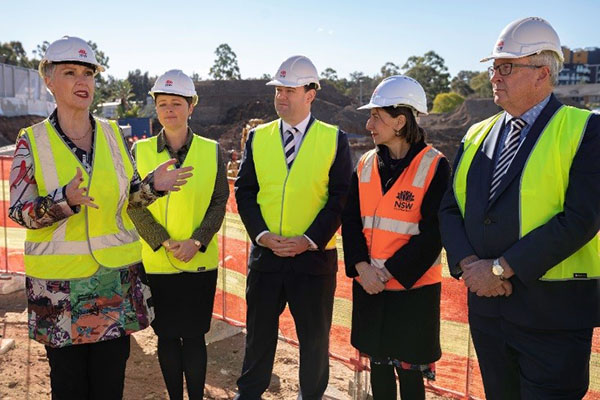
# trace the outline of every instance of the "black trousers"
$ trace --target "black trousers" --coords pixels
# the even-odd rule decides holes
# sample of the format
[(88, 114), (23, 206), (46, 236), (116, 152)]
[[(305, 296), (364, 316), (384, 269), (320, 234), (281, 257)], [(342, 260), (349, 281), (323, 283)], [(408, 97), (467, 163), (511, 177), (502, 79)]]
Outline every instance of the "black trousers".
[(290, 268), (280, 272), (263, 272), (250, 269), (248, 274), (246, 295), (247, 307), (247, 332), (245, 354), (241, 376), (237, 382), (240, 400), (257, 400), (268, 387), (270, 382), (278, 337), (279, 317), (287, 303), (294, 319), (299, 343), (300, 359), (299, 382), (303, 400), (320, 399), (326, 390), (329, 376), (329, 362), (328, 358), (329, 334), (332, 320), (333, 300), (336, 284), (336, 274), (324, 275), (312, 275), (297, 273)]
[(589, 366), (593, 328), (576, 330), (546, 330), (523, 327), (509, 322), (502, 318), (493, 318), (470, 314), (469, 320), (474, 346), (478, 357), (487, 400), (517, 400), (521, 399), (568, 400), (582, 399), (589, 388)]
[(46, 351), (50, 366), (50, 375), (53, 400), (120, 400), (123, 396), (126, 363), (130, 353), (130, 335), (97, 343), (75, 345), (59, 348), (53, 348), (46, 346)]

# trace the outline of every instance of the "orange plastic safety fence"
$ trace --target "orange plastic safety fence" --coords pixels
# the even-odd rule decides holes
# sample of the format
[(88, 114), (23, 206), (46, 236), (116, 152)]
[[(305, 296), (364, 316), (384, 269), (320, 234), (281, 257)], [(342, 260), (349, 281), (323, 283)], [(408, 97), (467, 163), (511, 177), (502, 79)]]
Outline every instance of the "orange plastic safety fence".
[[(443, 355), (436, 365), (436, 381), (427, 383), (429, 390), (457, 398), (484, 398), (483, 387), (474, 349), (470, 341), (467, 317), (466, 290), (463, 284), (445, 275), (442, 284), (442, 312), (441, 335)], [(234, 325), (244, 326), (246, 309), (245, 300), (245, 289), (250, 243), (238, 213), (233, 193), (233, 181), (230, 181), (230, 194), (225, 221), (219, 234), (220, 256), (220, 267), (217, 292), (213, 316)], [(331, 357), (344, 361), (353, 370), (365, 370), (368, 366), (350, 344), (351, 310), (352, 305), (351, 280), (344, 276), (343, 257), (340, 239), (338, 240), (339, 266), (334, 304), (334, 313), (330, 341), (330, 349)], [(3, 236), (0, 240), (0, 272), (17, 273), (24, 273), (23, 252), (24, 229), (16, 224), (7, 217), (9, 202), (9, 179), (12, 157), (0, 157), (0, 178), (3, 184), (2, 199), (2, 215), (1, 219)], [(595, 330), (590, 367), (590, 389), (585, 400), (600, 400), (600, 329)], [(297, 343), (294, 325), (290, 314), (287, 309), (280, 318), (280, 333), (283, 338), (292, 343)]]

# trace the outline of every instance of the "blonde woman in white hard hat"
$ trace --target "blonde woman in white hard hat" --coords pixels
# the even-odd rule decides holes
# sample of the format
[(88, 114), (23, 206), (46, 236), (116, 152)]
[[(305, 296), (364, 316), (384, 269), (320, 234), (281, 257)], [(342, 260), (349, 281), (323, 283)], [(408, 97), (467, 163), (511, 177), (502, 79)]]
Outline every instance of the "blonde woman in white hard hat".
[(79, 37), (63, 37), (49, 45), (39, 67), (40, 74), (56, 100), (57, 109), (46, 120), (22, 130), (18, 137), (10, 178), (11, 202), (9, 217), (27, 229), (25, 244), (25, 260), (29, 334), (31, 338), (45, 345), (50, 366), (50, 380), (53, 399), (120, 399), (122, 395), (126, 362), (129, 355), (129, 334), (147, 327), (153, 319), (153, 308), (141, 260), (141, 246), (137, 232), (127, 213), (126, 209), (147, 206), (164, 193), (179, 189), (191, 175), (191, 168), (167, 170), (175, 161), (168, 161), (159, 166), (142, 181), (137, 173), (118, 126), (113, 122), (94, 117), (89, 110), (95, 87), (94, 76), (105, 68), (99, 64), (91, 47)]
[(447, 187), (450, 171), (448, 161), (438, 150), (425, 143), (424, 132), (418, 124), (417, 116), (427, 114), (426, 94), (418, 82), (408, 76), (391, 76), (380, 83), (373, 93), (370, 103), (359, 108), (368, 110), (370, 115), (365, 127), (371, 132), (376, 147), (362, 156), (354, 173), (346, 207), (343, 214), (342, 233), (347, 277), (353, 278), (353, 308), (351, 341), (354, 347), (370, 357), (371, 383), (374, 399), (397, 399), (396, 374), (399, 378), (401, 398), (406, 399), (425, 399), (423, 377), (435, 379), (435, 363), (441, 355), (439, 338), (440, 318), (441, 264), (440, 257), (441, 243), (437, 214), (441, 199)]
[(183, 399), (183, 376), (190, 400), (203, 399), (207, 360), (204, 334), (209, 331), (216, 287), (218, 258), (217, 233), (223, 221), (229, 190), (225, 165), (218, 143), (194, 133), (187, 124), (198, 101), (193, 81), (180, 70), (170, 70), (157, 79), (150, 93), (154, 99), (159, 122), (164, 127), (158, 135), (135, 143), (132, 150), (140, 175), (144, 176), (165, 160), (172, 158), (177, 160), (176, 167), (194, 166), (196, 172), (181, 191), (164, 196), (146, 209), (132, 210), (131, 215), (142, 238), (142, 257), (153, 294), (156, 316), (152, 326), (158, 337), (158, 358), (170, 399), (175, 400)]

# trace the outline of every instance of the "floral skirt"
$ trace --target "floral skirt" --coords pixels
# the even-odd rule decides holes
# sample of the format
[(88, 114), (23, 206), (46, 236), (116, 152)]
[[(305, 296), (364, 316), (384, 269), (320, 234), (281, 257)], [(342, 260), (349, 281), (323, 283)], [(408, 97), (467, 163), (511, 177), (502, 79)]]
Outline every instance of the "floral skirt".
[(95, 343), (120, 337), (148, 327), (154, 318), (154, 312), (151, 295), (142, 263), (120, 268), (108, 268), (100, 267), (94, 275), (88, 278), (69, 280), (48, 280), (26, 277), (26, 289), (28, 301), (28, 325), (30, 338), (50, 347), (62, 347), (78, 344)]

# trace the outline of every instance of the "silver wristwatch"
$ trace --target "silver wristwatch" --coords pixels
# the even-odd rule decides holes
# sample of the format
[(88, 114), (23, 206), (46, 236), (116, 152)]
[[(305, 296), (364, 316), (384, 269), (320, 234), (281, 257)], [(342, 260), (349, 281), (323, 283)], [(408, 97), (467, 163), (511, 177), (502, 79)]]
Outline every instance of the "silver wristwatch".
[(500, 261), (497, 257), (497, 259), (494, 259), (492, 263), (492, 273), (496, 276), (497, 276), (502, 280), (506, 279), (503, 276), (504, 270), (505, 269), (501, 266)]

